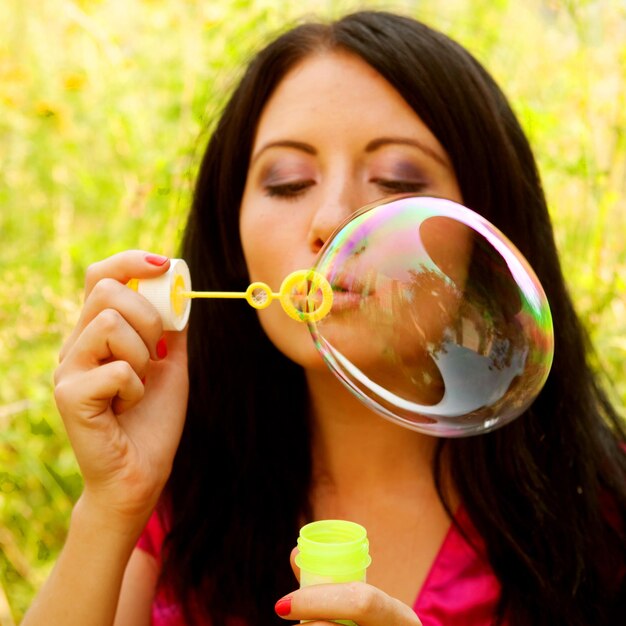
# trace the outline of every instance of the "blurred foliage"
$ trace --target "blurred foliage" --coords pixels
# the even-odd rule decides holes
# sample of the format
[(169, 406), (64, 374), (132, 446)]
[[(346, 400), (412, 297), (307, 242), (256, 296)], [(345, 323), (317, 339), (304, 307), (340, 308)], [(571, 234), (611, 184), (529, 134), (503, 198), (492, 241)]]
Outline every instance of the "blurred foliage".
[(251, 53), (274, 33), (306, 15), (332, 16), (360, 7), (393, 9), (414, 15), (460, 40), (491, 70), (512, 100), (537, 154), (570, 287), (597, 350), (597, 366), (613, 380), (612, 393), (622, 412), (626, 403), (626, 382), (622, 366), (626, 353), (626, 6), (622, 0), (472, 0), (372, 2), (281, 0), (233, 0), (1, 0), (0, 5), (0, 230), (2, 234), (0, 300), (0, 626), (17, 623), (53, 564), (64, 538), (71, 508), (80, 491), (81, 480), (52, 399), (52, 374), (60, 346), (78, 317), (84, 271), (89, 263), (125, 248), (144, 248), (172, 255), (177, 249), (199, 156), (216, 115)]

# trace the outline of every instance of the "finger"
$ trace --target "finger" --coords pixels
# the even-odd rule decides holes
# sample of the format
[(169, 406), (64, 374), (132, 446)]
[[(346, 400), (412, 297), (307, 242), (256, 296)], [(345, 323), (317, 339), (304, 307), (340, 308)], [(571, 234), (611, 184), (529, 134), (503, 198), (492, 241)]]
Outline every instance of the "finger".
[(164, 332), (163, 340), (167, 347), (167, 355), (158, 362), (150, 361), (145, 380), (145, 395), (141, 403), (139, 411), (135, 412), (130, 420), (122, 420), (124, 427), (130, 435), (166, 440), (176, 443), (180, 438), (186, 412), (189, 385), (187, 363), (187, 329), (180, 332)]
[(158, 362), (152, 361), (149, 365), (148, 377), (146, 382), (151, 386), (157, 383), (160, 384), (169, 382), (175, 390), (182, 380), (187, 381), (188, 377), (187, 364), (188, 360), (187, 351), (188, 326), (181, 331), (168, 331), (164, 332), (159, 341), (159, 350), (160, 358)]
[[(85, 283), (85, 302), (97, 284), (104, 279), (109, 278), (124, 285), (132, 278), (154, 278), (166, 272), (170, 266), (170, 262), (167, 257), (140, 250), (129, 250), (114, 255), (108, 258), (90, 265), (86, 270)], [(80, 327), (76, 327), (62, 348), (59, 359), (62, 359), (88, 320), (81, 316)]]
[(142, 399), (144, 392), (144, 386), (136, 373), (126, 361), (114, 361), (91, 370), (77, 372), (62, 379), (55, 388), (55, 401), (70, 433), (76, 422), (91, 422), (95, 420), (111, 418), (108, 414), (110, 409), (117, 414), (122, 413)]
[(352, 621), (361, 626), (380, 626), (392, 624), (399, 626), (421, 626), (420, 620), (411, 608), (402, 602), (391, 597), (372, 585), (360, 582), (312, 585), (295, 591), (279, 601), (276, 606), (276, 613), (284, 618), (292, 620), (310, 620), (331, 621), (339, 619)]
[(125, 285), (132, 278), (153, 278), (159, 276), (169, 269), (170, 263), (167, 257), (140, 250), (127, 250), (92, 264), (87, 269), (85, 279), (85, 297), (87, 297), (96, 284), (105, 278), (111, 278)]
[(161, 318), (157, 310), (144, 297), (111, 278), (104, 278), (98, 282), (91, 291), (81, 312), (80, 317), (72, 333), (61, 350), (60, 361), (65, 358), (86, 327), (105, 310), (115, 310), (132, 326), (141, 337), (149, 351), (152, 359), (156, 360), (160, 359), (157, 344), (163, 332), (163, 326)]
[[(112, 398), (111, 407), (115, 415), (122, 415), (136, 405), (143, 399), (145, 392), (145, 387), (142, 381), (137, 375), (133, 376), (128, 373), (128, 379), (120, 377), (119, 381), (124, 383), (118, 386), (116, 395)], [(115, 363), (124, 363), (123, 361)]]
[(85, 370), (94, 368), (110, 360), (120, 360), (128, 362), (141, 380), (145, 375), (147, 366), (150, 359), (150, 352), (141, 338), (120, 313), (113, 309), (106, 309), (100, 313), (83, 331), (77, 341), (72, 345), (56, 373), (56, 380), (76, 369)]
[(163, 334), (163, 338), (166, 351), (169, 360), (184, 365), (185, 369), (187, 365), (187, 353), (188, 325), (181, 331), (167, 331)]

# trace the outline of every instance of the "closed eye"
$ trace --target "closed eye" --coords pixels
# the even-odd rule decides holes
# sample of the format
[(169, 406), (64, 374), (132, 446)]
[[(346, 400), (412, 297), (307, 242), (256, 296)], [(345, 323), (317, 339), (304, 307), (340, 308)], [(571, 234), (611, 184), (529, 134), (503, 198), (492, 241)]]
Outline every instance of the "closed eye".
[(375, 178), (370, 181), (385, 191), (388, 191), (394, 193), (417, 193), (423, 191), (427, 185), (424, 181), (418, 181), (396, 180)]
[(266, 195), (270, 197), (275, 197), (289, 199), (295, 199), (301, 195), (310, 187), (316, 183), (312, 180), (303, 180), (301, 181), (297, 181), (285, 183), (266, 185), (265, 190)]

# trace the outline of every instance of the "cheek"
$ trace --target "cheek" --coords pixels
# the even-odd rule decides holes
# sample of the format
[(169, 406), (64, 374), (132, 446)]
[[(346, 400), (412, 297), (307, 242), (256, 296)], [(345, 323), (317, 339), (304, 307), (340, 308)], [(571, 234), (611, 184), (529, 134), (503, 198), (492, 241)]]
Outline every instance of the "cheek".
[[(259, 201), (247, 188), (243, 195), (239, 218), (239, 227), (244, 257), (250, 273), (251, 278), (255, 268), (266, 256), (265, 251), (267, 247), (267, 237), (262, 236), (268, 231), (267, 220), (267, 212), (260, 210)], [(252, 280), (264, 280), (254, 276)]]
[[(278, 292), (283, 279), (289, 272), (294, 271), (293, 262), (284, 241), (284, 230), (278, 225), (273, 228), (259, 222), (257, 215), (243, 214), (240, 223), (241, 236), (244, 256), (248, 270), (250, 281), (259, 281), (267, 283), (273, 291)], [(307, 325), (293, 320), (284, 312), (279, 301), (275, 299), (268, 307), (257, 311), (260, 323), (265, 333), (274, 346), (288, 358), (304, 368), (326, 367), (314, 344)]]
[(268, 308), (258, 311), (259, 318), (262, 328), (274, 346), (288, 358), (302, 367), (309, 369), (327, 369), (316, 347), (306, 324), (292, 320), (284, 312), (278, 302), (273, 302)]
[(451, 172), (445, 172), (439, 184), (441, 190), (439, 194), (448, 199), (463, 205), (463, 199), (458, 182), (455, 175)]
[(291, 255), (289, 240), (289, 224), (279, 215), (274, 216), (270, 211), (264, 211), (261, 206), (243, 207), (240, 218), (240, 232), (245, 261), (249, 271), (250, 280), (267, 282), (273, 290), (278, 290), (283, 277), (290, 271), (287, 261)]
[(270, 277), (267, 273), (267, 270), (272, 267), (271, 259), (275, 256), (271, 253), (271, 243), (268, 237), (263, 235), (268, 231), (266, 227), (258, 222), (251, 213), (242, 213), (240, 224), (240, 229), (242, 246), (245, 260), (251, 281), (261, 281), (269, 283), (272, 288), (276, 286), (270, 283)]

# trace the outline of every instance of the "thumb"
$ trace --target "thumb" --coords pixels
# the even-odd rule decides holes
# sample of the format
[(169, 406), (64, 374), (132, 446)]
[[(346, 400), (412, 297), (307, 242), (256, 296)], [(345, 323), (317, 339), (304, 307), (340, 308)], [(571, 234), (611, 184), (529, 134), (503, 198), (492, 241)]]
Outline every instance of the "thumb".
[[(179, 438), (188, 397), (189, 383), (187, 365), (187, 329), (180, 332), (165, 332), (162, 338), (161, 359), (157, 361), (151, 361), (144, 384), (146, 393), (142, 401), (142, 415), (155, 426), (155, 415), (162, 416), (159, 428), (165, 432), (177, 442)], [(180, 419), (173, 419), (176, 415)]]
[(148, 379), (148, 388), (160, 387), (165, 384), (172, 388), (180, 388), (186, 397), (188, 376), (187, 371), (187, 327), (182, 331), (165, 331), (160, 341), (160, 361), (151, 361)]
[(187, 358), (187, 349), (188, 327), (187, 325), (182, 331), (167, 331), (163, 334), (166, 341), (168, 357), (186, 366)]

